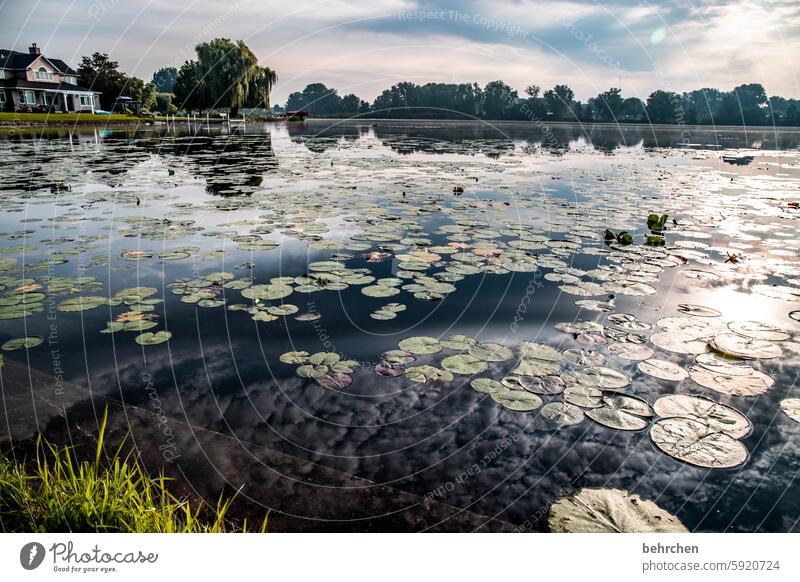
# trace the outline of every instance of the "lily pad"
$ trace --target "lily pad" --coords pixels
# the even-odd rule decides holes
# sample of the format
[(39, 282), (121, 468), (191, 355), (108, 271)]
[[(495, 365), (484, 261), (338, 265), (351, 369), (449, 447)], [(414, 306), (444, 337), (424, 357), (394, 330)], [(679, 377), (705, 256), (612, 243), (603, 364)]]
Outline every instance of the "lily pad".
[(470, 355), (480, 360), (488, 362), (501, 362), (510, 360), (514, 357), (513, 350), (500, 344), (492, 343), (480, 343), (468, 347), (468, 351)]
[(590, 367), (601, 366), (605, 363), (606, 359), (602, 353), (595, 350), (585, 350), (581, 348), (569, 348), (563, 351), (563, 356), (566, 361), (581, 367)]
[(488, 366), (487, 362), (472, 355), (468, 354), (460, 354), (445, 357), (440, 364), (442, 368), (456, 374), (476, 374), (485, 371)]
[(430, 381), (436, 381), (449, 382), (453, 381), (454, 377), (452, 373), (446, 370), (442, 370), (433, 366), (427, 365), (420, 365), (422, 366), (411, 367), (406, 369), (405, 374), (408, 379), (414, 382), (423, 383)]
[(569, 385), (564, 392), (564, 400), (567, 402), (583, 408), (597, 408), (603, 405), (603, 391), (594, 387), (582, 385)]
[(482, 377), (473, 379), (469, 384), (477, 391), (483, 393), (491, 393), (505, 389), (504, 385), (496, 379)]
[(538, 396), (525, 390), (521, 390), (505, 388), (505, 389), (492, 392), (491, 395), (492, 399), (506, 408), (516, 411), (522, 412), (526, 412), (534, 410), (542, 406), (543, 400)]
[(677, 382), (684, 380), (689, 376), (688, 372), (683, 368), (673, 362), (661, 359), (650, 358), (637, 364), (637, 368), (642, 372), (648, 375), (659, 379)]
[(572, 495), (558, 500), (550, 509), (548, 524), (551, 531), (555, 533), (683, 533), (688, 531), (678, 518), (667, 512), (651, 501), (643, 499), (637, 495), (618, 489), (583, 489)]
[(728, 328), (734, 333), (747, 338), (771, 341), (784, 341), (790, 337), (789, 333), (775, 326), (766, 323), (754, 321), (733, 321), (728, 324)]
[(564, 402), (551, 402), (544, 405), (539, 414), (548, 421), (559, 426), (566, 426), (578, 424), (584, 420), (585, 415), (582, 409), (572, 404)]
[(738, 439), (748, 435), (752, 428), (752, 424), (744, 414), (733, 408), (704, 397), (681, 394), (662, 396), (654, 403), (653, 408), (658, 416), (663, 418), (678, 417), (690, 418), (706, 424), (710, 429), (725, 433), (734, 438)]
[(646, 428), (649, 423), (648, 419), (653, 416), (653, 409), (643, 400), (624, 394), (603, 394), (601, 406), (587, 411), (586, 415), (599, 424), (619, 430), (640, 430)]
[(630, 342), (619, 342), (608, 345), (608, 351), (623, 359), (635, 361), (641, 361), (649, 359), (654, 355), (654, 351), (650, 348), (643, 345)]
[(412, 354), (421, 355), (435, 354), (439, 352), (443, 349), (439, 340), (435, 338), (427, 336), (416, 336), (402, 339), (398, 345), (400, 349)]
[(713, 429), (703, 422), (691, 418), (676, 417), (658, 420), (650, 430), (650, 437), (654, 444), (665, 453), (677, 459), (696, 466), (708, 468), (727, 468), (739, 466), (747, 460), (748, 456), (747, 450), (741, 442), (727, 434)]
[(307, 363), (310, 355), (307, 351), (291, 351), (283, 354), (278, 358), (282, 363), (298, 365)]
[(172, 336), (171, 332), (162, 330), (157, 332), (146, 332), (139, 335), (135, 338), (136, 343), (143, 345), (155, 345), (163, 343), (169, 340)]
[(734, 333), (725, 333), (715, 336), (709, 344), (713, 349), (726, 355), (732, 356), (745, 359), (772, 359), (780, 356), (782, 352), (780, 346), (767, 340), (755, 339), (750, 338)]
[(796, 422), (800, 423), (800, 398), (790, 398), (781, 400), (780, 405), (782, 409), (790, 418)]
[(391, 378), (400, 376), (404, 374), (406, 370), (406, 366), (401, 363), (390, 363), (384, 360), (375, 366), (374, 370), (377, 375), (384, 377)]
[(751, 368), (749, 373), (732, 375), (714, 371), (704, 366), (696, 364), (689, 369), (689, 376), (698, 384), (724, 394), (736, 396), (756, 396), (769, 390), (773, 384), (773, 380), (765, 374)]
[(37, 346), (43, 343), (44, 339), (40, 336), (28, 336), (26, 337), (16, 338), (9, 340), (2, 344), (1, 349), (7, 351), (13, 351), (21, 349), (29, 349)]

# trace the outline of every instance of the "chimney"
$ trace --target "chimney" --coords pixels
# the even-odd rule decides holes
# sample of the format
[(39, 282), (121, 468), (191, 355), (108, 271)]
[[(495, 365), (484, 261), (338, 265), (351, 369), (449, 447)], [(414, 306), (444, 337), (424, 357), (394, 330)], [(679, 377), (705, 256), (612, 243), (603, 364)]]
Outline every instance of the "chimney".
[(30, 47), (29, 48), (29, 54), (34, 55), (40, 55), (41, 53), (40, 49), (38, 48), (36, 43), (32, 43)]

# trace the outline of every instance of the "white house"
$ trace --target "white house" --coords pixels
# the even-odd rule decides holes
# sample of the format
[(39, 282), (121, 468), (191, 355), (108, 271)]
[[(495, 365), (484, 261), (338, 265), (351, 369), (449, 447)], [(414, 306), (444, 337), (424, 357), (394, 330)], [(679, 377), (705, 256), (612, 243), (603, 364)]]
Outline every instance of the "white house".
[(60, 59), (51, 58), (44, 56), (34, 42), (26, 53), (0, 48), (0, 110), (26, 112), (93, 112), (100, 107), (99, 100), (100, 93), (78, 85), (77, 72)]

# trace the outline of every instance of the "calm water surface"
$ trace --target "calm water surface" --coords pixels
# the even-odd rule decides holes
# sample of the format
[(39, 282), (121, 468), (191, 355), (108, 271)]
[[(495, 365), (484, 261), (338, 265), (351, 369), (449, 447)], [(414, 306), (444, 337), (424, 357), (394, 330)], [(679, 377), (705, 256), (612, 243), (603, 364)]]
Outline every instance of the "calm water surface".
[[(535, 530), (545, 530), (548, 505), (584, 486), (633, 490), (678, 516), (689, 529), (704, 531), (797, 531), (800, 517), (798, 426), (780, 407), (781, 400), (797, 397), (799, 323), (788, 314), (800, 308), (800, 150), (800, 133), (769, 131), (554, 127), (426, 122), (314, 122), (303, 125), (250, 126), (237, 133), (203, 127), (54, 131), (38, 135), (6, 135), (0, 142), (4, 165), (0, 196), (1, 340), (55, 333), (65, 379), (129, 403), (152, 408), (142, 377), (149, 374), (166, 415), (379, 482)], [(516, 366), (522, 341), (558, 348), (590, 350), (631, 381), (621, 390), (650, 404), (666, 394), (700, 395), (739, 409), (754, 425), (742, 441), (749, 458), (735, 468), (704, 468), (680, 461), (654, 446), (648, 430), (617, 430), (589, 420), (560, 428), (533, 412), (512, 411), (470, 385), (475, 377), (502, 379)], [(781, 356), (748, 360), (743, 364), (768, 375), (768, 387), (753, 395), (732, 395), (686, 378), (676, 382), (641, 373), (635, 360), (610, 345), (641, 346), (688, 371), (698, 354), (650, 336), (689, 329), (699, 319), (709, 330), (693, 337), (705, 347), (732, 322), (747, 320), (782, 330), (769, 339)], [(407, 337), (424, 336), (445, 340), (456, 333), (511, 348), (514, 357), (444, 381), (382, 377), (374, 371), (382, 355)], [(328, 352), (362, 364), (335, 386), (297, 375), (298, 365), (278, 360), (289, 351)], [(5, 357), (52, 375), (52, 352), (46, 342), (32, 348), (2, 352)], [(649, 213), (668, 214), (665, 246), (644, 246)], [(466, 352), (447, 348), (406, 365), (442, 367), (442, 358)], [(144, 332), (171, 331), (168, 342), (142, 346), (134, 338)], [(604, 243), (604, 230), (633, 233), (632, 247)], [(717, 317), (690, 317), (678, 307), (685, 303), (718, 310)], [(256, 304), (241, 289), (278, 278)], [(28, 314), (14, 298), (22, 287), (39, 296)], [(644, 324), (634, 331), (606, 318), (621, 312)], [(389, 302), (406, 307), (390, 320), (371, 316)], [(101, 298), (81, 311), (62, 301), (88, 296)], [(147, 321), (139, 331), (100, 332), (131, 321)], [(557, 364), (567, 379), (583, 367), (565, 359)], [(114, 295), (134, 287), (154, 287), (137, 299)], [(578, 301), (608, 302), (608, 312)], [(541, 396), (545, 403), (564, 400), (557, 394)], [(722, 156), (752, 157), (728, 164)]]

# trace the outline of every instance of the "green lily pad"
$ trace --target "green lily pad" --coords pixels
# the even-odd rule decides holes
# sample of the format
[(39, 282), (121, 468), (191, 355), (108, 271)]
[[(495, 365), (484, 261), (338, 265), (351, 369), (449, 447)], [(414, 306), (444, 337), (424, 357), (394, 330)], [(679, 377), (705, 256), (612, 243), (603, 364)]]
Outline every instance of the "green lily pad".
[(241, 295), (246, 298), (254, 300), (274, 301), (291, 295), (294, 290), (291, 286), (282, 284), (267, 284), (265, 285), (253, 285), (241, 291)]
[(470, 355), (480, 360), (488, 362), (501, 362), (511, 360), (514, 356), (513, 351), (509, 348), (500, 344), (494, 343), (478, 343), (473, 345), (469, 346), (468, 351)]
[(429, 381), (434, 381), (451, 382), (455, 378), (451, 372), (428, 365), (419, 366), (407, 368), (404, 375), (411, 381), (419, 383), (425, 383)]
[(1, 348), (6, 351), (12, 351), (20, 349), (29, 349), (37, 346), (43, 343), (44, 339), (40, 336), (28, 336), (24, 337), (16, 338), (9, 340), (2, 344)]
[(280, 361), (287, 364), (306, 364), (309, 360), (309, 353), (305, 351), (292, 351), (282, 354), (279, 358)]
[(398, 344), (400, 349), (412, 354), (423, 355), (434, 354), (440, 352), (443, 348), (439, 340), (435, 338), (427, 336), (416, 336), (403, 339)]
[(98, 296), (82, 296), (64, 300), (56, 306), (56, 310), (63, 312), (79, 312), (93, 309), (102, 305), (108, 304), (108, 300), (106, 297)]
[(542, 406), (543, 400), (538, 396), (525, 390), (521, 390), (507, 388), (491, 392), (492, 399), (506, 408), (516, 411), (522, 412), (526, 412), (534, 410)]
[(441, 363), (441, 367), (446, 370), (456, 374), (476, 374), (482, 372), (488, 368), (487, 362), (469, 354), (459, 354), (444, 358)]
[(581, 423), (584, 419), (585, 415), (582, 409), (576, 406), (566, 402), (551, 402), (544, 405), (539, 414), (548, 421), (559, 426), (568, 426)]
[(469, 384), (477, 391), (483, 393), (492, 393), (505, 388), (498, 380), (490, 378), (474, 378)]
[(157, 332), (146, 332), (139, 335), (135, 338), (136, 343), (143, 345), (155, 345), (163, 343), (169, 340), (172, 336), (171, 332), (162, 330)]

